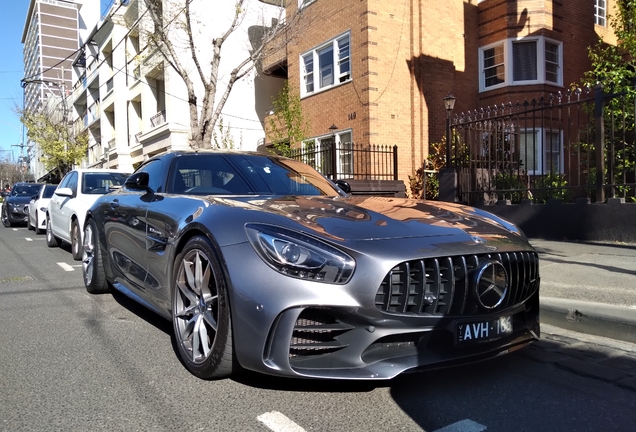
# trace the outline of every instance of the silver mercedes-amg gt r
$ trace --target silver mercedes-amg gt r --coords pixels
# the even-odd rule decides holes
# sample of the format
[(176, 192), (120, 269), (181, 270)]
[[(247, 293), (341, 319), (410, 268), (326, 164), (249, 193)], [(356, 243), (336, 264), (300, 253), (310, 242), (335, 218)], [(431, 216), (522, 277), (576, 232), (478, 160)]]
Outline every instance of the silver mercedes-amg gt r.
[(539, 338), (539, 266), (538, 256), (517, 226), (476, 208), (440, 202), (349, 195), (346, 182), (337, 186), (305, 163), (276, 156), (241, 152), (186, 151), (162, 154), (143, 163), (120, 189), (100, 197), (87, 213), (83, 239), (83, 277), (88, 292), (98, 293), (116, 289), (172, 322), (179, 357), (192, 374), (207, 379), (227, 377), (240, 368), (281, 376), (346, 379), (389, 379), (403, 372), (481, 360), (515, 350)]

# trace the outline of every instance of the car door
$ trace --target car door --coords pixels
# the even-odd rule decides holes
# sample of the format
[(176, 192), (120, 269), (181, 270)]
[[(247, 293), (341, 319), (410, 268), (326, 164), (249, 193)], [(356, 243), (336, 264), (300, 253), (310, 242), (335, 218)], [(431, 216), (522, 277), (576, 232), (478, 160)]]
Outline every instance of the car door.
[[(50, 210), (49, 214), (52, 232), (56, 237), (68, 240), (69, 234), (65, 224), (65, 218), (64, 214), (67, 210), (67, 203), (73, 197), (67, 197), (54, 194), (49, 205)], [(77, 180), (77, 171), (70, 171), (63, 179), (58, 188), (58, 190), (64, 188), (71, 188), (73, 182), (76, 186)]]
[(71, 197), (67, 197), (61, 204), (59, 214), (59, 223), (56, 228), (59, 229), (57, 233), (58, 237), (70, 243), (70, 236), (71, 218), (74, 211), (73, 202), (77, 199), (78, 187), (78, 181), (79, 175), (77, 171), (73, 171), (69, 179), (68, 187), (72, 193)]
[[(104, 215), (104, 230), (113, 269), (124, 285), (146, 299), (152, 298), (152, 293), (148, 293), (146, 287), (146, 266), (147, 232), (146, 213), (149, 203), (153, 198), (154, 194), (148, 191), (141, 191), (123, 186), (119, 191), (105, 196), (102, 200), (102, 211)], [(151, 160), (135, 172), (161, 171), (161, 160)]]
[(179, 232), (194, 216), (201, 214), (204, 204), (203, 199), (187, 195), (190, 189), (202, 186), (201, 182), (206, 170), (205, 166), (209, 159), (201, 157), (179, 156), (163, 163), (171, 165), (165, 187), (166, 193), (158, 193), (149, 205), (147, 215), (147, 273), (146, 286), (152, 289), (156, 294), (155, 301), (158, 307), (162, 307), (166, 311), (170, 311), (170, 277), (174, 258), (170, 253)]

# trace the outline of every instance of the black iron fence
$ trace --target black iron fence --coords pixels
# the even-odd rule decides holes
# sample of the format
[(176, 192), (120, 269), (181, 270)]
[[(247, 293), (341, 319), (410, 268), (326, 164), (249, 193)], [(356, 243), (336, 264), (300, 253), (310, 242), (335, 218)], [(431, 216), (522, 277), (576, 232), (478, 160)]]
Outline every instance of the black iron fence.
[(310, 142), (303, 143), (303, 148), (292, 149), (290, 157), (309, 164), (330, 179), (377, 180), (398, 180), (398, 168), (397, 146), (369, 145), (363, 145), (352, 143), (337, 143), (332, 140), (323, 140), (318, 143)]
[(514, 104), (510, 103), (455, 115), (451, 128), (451, 162), (457, 173), (459, 201), (474, 204), (478, 202), (493, 203), (499, 200), (546, 202), (551, 199), (573, 202), (580, 198), (603, 203), (607, 197), (618, 197), (635, 202), (635, 183), (634, 156), (636, 152), (636, 137), (634, 129), (635, 100), (623, 94), (608, 94), (599, 86), (594, 89), (577, 90)]

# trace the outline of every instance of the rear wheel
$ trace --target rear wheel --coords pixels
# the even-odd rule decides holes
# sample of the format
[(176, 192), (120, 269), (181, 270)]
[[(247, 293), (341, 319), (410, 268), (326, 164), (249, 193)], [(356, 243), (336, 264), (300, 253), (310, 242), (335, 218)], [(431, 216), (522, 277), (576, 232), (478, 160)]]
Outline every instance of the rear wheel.
[(61, 243), (61, 241), (56, 237), (54, 235), (52, 231), (50, 216), (47, 213), (46, 220), (46, 242), (48, 247), (59, 247)]
[(71, 248), (73, 259), (77, 261), (81, 260), (83, 254), (81, 242), (81, 238), (79, 226), (77, 220), (73, 220), (71, 227)]
[(89, 219), (86, 224), (84, 230), (82, 250), (82, 269), (84, 282), (87, 292), (94, 294), (105, 293), (109, 291), (109, 286), (105, 276), (104, 268), (104, 264), (102, 259), (102, 255), (97, 236), (97, 227), (93, 219)]
[(190, 372), (203, 379), (217, 379), (230, 376), (234, 368), (234, 360), (232, 342), (232, 329), (228, 296), (224, 278), (216, 256), (208, 240), (203, 237), (193, 237), (177, 257), (174, 264), (174, 271), (172, 309), (172, 318), (176, 345), (181, 359)]

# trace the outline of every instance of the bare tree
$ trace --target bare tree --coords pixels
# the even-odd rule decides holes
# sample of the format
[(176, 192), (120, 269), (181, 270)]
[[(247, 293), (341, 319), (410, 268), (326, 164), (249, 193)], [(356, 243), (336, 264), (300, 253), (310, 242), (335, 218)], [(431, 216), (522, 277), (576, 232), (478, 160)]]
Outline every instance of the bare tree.
[[(210, 14), (214, 12), (214, 3), (201, 0), (143, 0), (154, 25), (153, 31), (147, 34), (149, 48), (159, 51), (165, 60), (181, 78), (185, 84), (189, 107), (190, 135), (191, 146), (195, 148), (211, 148), (213, 144), (214, 129), (219, 121), (223, 108), (236, 83), (256, 68), (263, 56), (283, 47), (289, 41), (287, 29), (292, 28), (296, 30), (300, 14), (285, 21), (281, 16), (272, 20), (270, 25), (261, 24), (256, 32), (252, 27), (249, 32), (251, 48), (245, 50), (245, 54), (241, 59), (241, 53), (233, 52), (231, 56), (223, 51), (224, 46), (231, 35), (240, 29), (245, 17), (248, 0), (234, 0), (233, 14), (230, 21), (211, 38), (206, 37), (204, 29), (211, 33)], [(220, 78), (222, 61), (225, 69), (230, 71), (224, 82)], [(202, 19), (197, 15), (206, 15)], [(280, 12), (285, 13), (281, 7)]]

